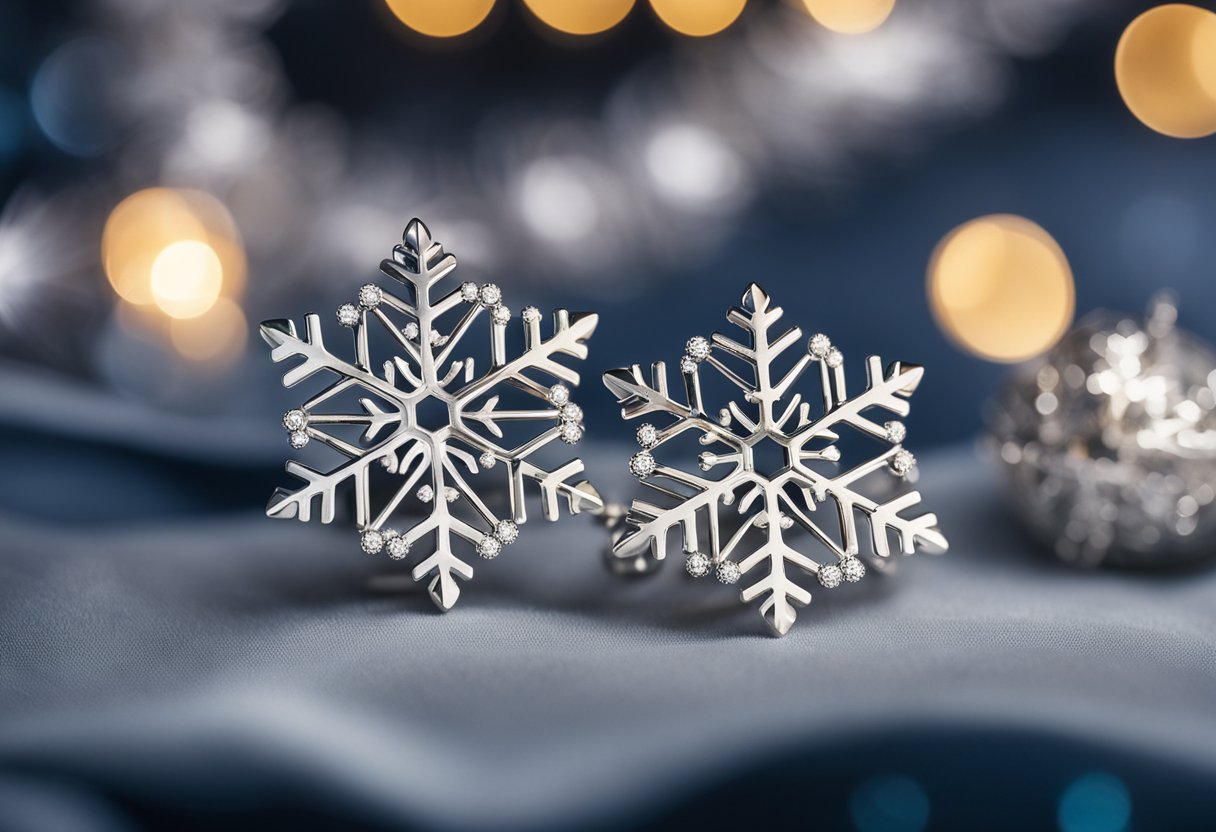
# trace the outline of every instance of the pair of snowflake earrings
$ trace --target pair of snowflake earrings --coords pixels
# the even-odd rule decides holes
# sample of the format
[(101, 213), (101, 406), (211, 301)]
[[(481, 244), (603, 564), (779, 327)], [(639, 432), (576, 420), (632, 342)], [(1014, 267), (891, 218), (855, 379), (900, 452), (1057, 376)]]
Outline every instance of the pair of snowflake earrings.
[[(933, 515), (900, 516), (921, 500), (915, 491), (879, 501), (857, 491), (858, 480), (884, 469), (901, 480), (913, 472), (916, 460), (901, 446), (906, 432), (901, 421), (870, 419), (872, 411), (903, 418), (924, 368), (869, 358), (867, 390), (848, 398), (841, 354), (822, 333), (803, 343), (800, 329), (773, 330), (783, 311), (754, 283), (727, 318), (748, 336), (742, 341), (720, 334), (689, 339), (679, 369), (685, 392), (683, 402), (669, 393), (666, 366), (654, 363), (650, 382), (636, 365), (603, 374), (626, 420), (652, 415), (657, 423), (641, 424), (629, 468), (667, 507), (638, 499), (628, 509), (607, 503), (589, 482), (576, 479), (585, 469), (580, 459), (545, 465), (533, 460), (556, 442), (574, 444), (584, 437), (582, 409), (570, 399), (580, 375), (558, 359), (584, 360), (599, 317), (556, 310), (547, 330), (537, 307), (522, 309), (522, 352), (509, 358), (508, 339), (521, 337), (497, 285), (464, 283), (445, 291), (437, 288), (457, 264), (416, 218), (380, 269), (409, 290), (403, 299), (370, 282), (359, 289), (356, 302), (339, 307), (336, 321), (354, 335), (354, 360), (338, 357), (325, 346), (319, 315), (308, 315), (303, 339), (289, 320), (266, 321), (260, 327), (275, 362), (299, 359), (282, 377), (287, 388), (324, 373), (328, 385), (282, 418), (292, 448), (301, 449), (314, 441), (333, 450), (339, 460), (325, 472), (291, 460), (285, 470), (304, 484), (274, 492), (266, 514), (308, 521), (319, 502), (321, 523), (334, 521), (339, 487), (353, 486), (355, 520), (364, 552), (413, 562), (413, 580), (428, 580), (429, 595), (441, 610), (451, 609), (474, 570), (464, 549), (491, 560), (516, 541), (527, 518), (526, 487), (535, 482), (546, 519), (557, 520), (561, 504), (601, 517), (616, 533), (609, 560), (618, 572), (648, 573), (666, 557), (668, 533), (680, 527), (687, 573), (731, 584), (755, 576), (741, 593), (742, 602), (760, 601), (760, 612), (775, 634), (784, 635), (812, 596), (790, 573), (810, 573), (826, 589), (861, 580), (867, 570), (859, 556), (858, 515), (868, 521), (875, 564), (890, 557), (892, 535), (905, 555), (921, 544), (942, 552), (947, 545)], [(880, 442), (880, 450), (847, 472), (835, 473), (842, 427)], [(655, 452), (687, 434), (709, 449), (699, 454), (700, 475), (660, 463)], [(460, 344), (483, 313), (489, 318), (489, 365), (480, 373)], [(711, 417), (705, 407), (702, 386), (706, 368), (742, 394)], [(818, 412), (792, 387), (812, 365), (819, 368), (823, 400)], [(505, 512), (488, 506), (491, 490), (474, 488), (470, 481), (495, 475), (506, 480)], [(809, 557), (789, 542), (808, 533), (829, 555), (822, 561)], [(756, 460), (763, 446), (775, 447), (781, 461), (770, 470)], [(783, 373), (774, 368), (779, 357), (798, 355)], [(392, 356), (376, 366), (373, 350)]]

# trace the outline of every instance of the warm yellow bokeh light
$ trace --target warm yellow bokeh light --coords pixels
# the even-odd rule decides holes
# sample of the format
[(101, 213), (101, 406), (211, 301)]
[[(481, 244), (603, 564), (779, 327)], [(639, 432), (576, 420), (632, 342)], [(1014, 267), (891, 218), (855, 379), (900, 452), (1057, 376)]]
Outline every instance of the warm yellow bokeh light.
[(748, 0), (650, 0), (654, 12), (670, 28), (682, 34), (701, 37), (716, 34), (731, 25), (740, 15)]
[(929, 264), (927, 289), (931, 308), (939, 327), (965, 350), (994, 361), (1012, 362), (1028, 359), (1051, 347), (1066, 331), (1073, 317), (1075, 297), (1072, 271), (1063, 252), (1051, 235), (1027, 218), (1011, 215), (990, 215), (973, 220), (954, 229), (938, 244)]
[(803, 0), (806, 9), (816, 21), (826, 28), (835, 32), (846, 34), (862, 34), (875, 29), (889, 18), (896, 0)]
[(605, 31), (618, 24), (633, 7), (635, 0), (524, 0), (525, 4), (537, 18), (556, 30), (573, 35), (590, 35)]
[(204, 314), (214, 306), (219, 296), (223, 281), (223, 270), (219, 256), (208, 244), (195, 240), (185, 240), (168, 245), (154, 260), (151, 269), (151, 287), (154, 301), (161, 310), (171, 317), (184, 319), (197, 317)]
[(1142, 122), (1155, 131), (1177, 138), (1196, 138), (1216, 133), (1216, 13), (1188, 4), (1170, 4), (1153, 8), (1137, 17), (1127, 28), (1119, 41), (1115, 61), (1115, 76), (1120, 93), (1129, 110)]
[(199, 191), (164, 188), (150, 188), (133, 193), (115, 207), (108, 218), (102, 234), (101, 253), (104, 270), (116, 293), (129, 303), (140, 305), (152, 304), (155, 300), (152, 289), (152, 266), (157, 257), (170, 245), (187, 240), (194, 240), (208, 244), (219, 258), (223, 267), (224, 291), (228, 296), (239, 296), (244, 288), (246, 260), (242, 242), (229, 212), (215, 197)]
[(482, 23), (493, 8), (494, 0), (385, 0), (390, 10), (400, 21), (413, 30), (432, 37), (453, 37), (467, 33)]
[(169, 326), (170, 338), (177, 351), (188, 360), (220, 367), (232, 365), (244, 352), (248, 336), (248, 323), (239, 305), (228, 298), (220, 298), (210, 310), (201, 316), (187, 319), (172, 319)]

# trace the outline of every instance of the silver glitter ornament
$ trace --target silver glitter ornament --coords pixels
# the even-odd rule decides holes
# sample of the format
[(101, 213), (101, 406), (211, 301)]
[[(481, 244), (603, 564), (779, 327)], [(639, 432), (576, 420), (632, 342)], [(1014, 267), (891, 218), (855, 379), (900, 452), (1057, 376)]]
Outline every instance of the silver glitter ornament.
[(1102, 311), (1085, 319), (1042, 358), (1015, 371), (991, 407), (988, 421), (991, 446), (999, 457), (1010, 502), (1024, 524), (1063, 559), (1092, 565), (1157, 566), (1191, 562), (1212, 554), (1216, 536), (1216, 371), (1216, 354), (1208, 344), (1175, 326), (1177, 310), (1169, 296), (1156, 297), (1143, 321)]

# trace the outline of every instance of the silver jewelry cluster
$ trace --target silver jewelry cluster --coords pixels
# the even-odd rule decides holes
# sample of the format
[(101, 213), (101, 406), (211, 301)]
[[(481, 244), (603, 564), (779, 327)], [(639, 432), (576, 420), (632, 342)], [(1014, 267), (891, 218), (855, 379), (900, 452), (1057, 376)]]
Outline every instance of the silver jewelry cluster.
[[(555, 520), (563, 500), (572, 512), (602, 510), (602, 501), (589, 483), (572, 481), (584, 468), (579, 458), (549, 470), (530, 461), (536, 452), (555, 441), (572, 444), (583, 438), (582, 410), (571, 399), (580, 374), (557, 360), (561, 355), (583, 361), (598, 316), (555, 311), (548, 336), (539, 310), (528, 306), (519, 315), (522, 333), (516, 334), (513, 315), (496, 284), (463, 283), (442, 294), (436, 288), (457, 266), (421, 221), (414, 219), (380, 270), (409, 291), (404, 299), (371, 282), (360, 288), (354, 301), (339, 306), (335, 320), (353, 337), (354, 357), (350, 361), (331, 352), (323, 340), (320, 316), (307, 315), (302, 339), (289, 320), (270, 320), (260, 326), (275, 362), (300, 359), (282, 378), (289, 389), (316, 375), (325, 375), (327, 386), (282, 417), (291, 447), (300, 450), (315, 440), (338, 454), (339, 462), (324, 472), (292, 460), (285, 470), (305, 483), (294, 490), (278, 488), (267, 506), (268, 516), (308, 521), (317, 502), (323, 524), (334, 521), (338, 488), (349, 485), (353, 489), (360, 547), (367, 553), (402, 560), (416, 554), (411, 576), (418, 582), (430, 576), (429, 594), (439, 608), (449, 610), (460, 596), (458, 580), (471, 578), (474, 570), (457, 548), (461, 540), (483, 558), (492, 559), (516, 540), (526, 519), (525, 483), (537, 483), (546, 519)], [(473, 357), (463, 354), (464, 340), (479, 319), (488, 318), (489, 365), (479, 374)], [(497, 514), (473, 486), (491, 475), (506, 481), (510, 502), (509, 514)], [(499, 395), (508, 387), (524, 392), (536, 403), (523, 409), (502, 409)], [(379, 364), (372, 356), (371, 328), (386, 334), (394, 352)], [(502, 442), (507, 421), (530, 424), (529, 438), (514, 446)], [(447, 414), (446, 425), (424, 426), (418, 411), (430, 403)], [(509, 358), (508, 341), (523, 338), (518, 357)], [(386, 489), (372, 489), (373, 473), (389, 479)], [(339, 403), (354, 398), (357, 409)]]
[(1027, 527), (1066, 561), (1141, 566), (1181, 563), (1210, 556), (1216, 543), (1216, 355), (1210, 346), (1176, 326), (1177, 309), (1170, 297), (1155, 298), (1143, 320), (1104, 312), (1086, 318), (1042, 358), (1014, 372), (993, 403), (988, 417), (990, 444), (1001, 464), (1011, 505)]
[[(948, 545), (933, 514), (901, 516), (921, 501), (915, 491), (886, 500), (873, 499), (858, 490), (863, 478), (883, 471), (899, 480), (913, 473), (916, 459), (903, 446), (909, 399), (922, 379), (923, 367), (895, 362), (885, 372), (877, 355), (868, 359), (869, 382), (864, 392), (848, 396), (843, 355), (823, 333), (803, 342), (800, 328), (774, 329), (783, 313), (755, 283), (744, 293), (742, 307), (731, 308), (727, 319), (745, 334), (744, 342), (720, 333), (690, 338), (678, 367), (683, 389), (682, 399), (670, 392), (665, 364), (656, 362), (648, 381), (638, 365), (606, 372), (603, 380), (620, 402), (624, 419), (652, 418), (636, 428), (640, 449), (629, 462), (629, 469), (655, 494), (659, 502), (635, 499), (625, 519), (626, 528), (613, 547), (616, 558), (633, 559), (644, 549), (654, 561), (666, 558), (669, 532), (680, 530), (687, 572), (696, 578), (712, 574), (725, 585), (746, 579), (742, 602), (760, 601), (760, 612), (775, 634), (784, 635), (796, 620), (796, 608), (810, 603), (812, 593), (795, 579), (800, 572), (814, 575), (825, 590), (864, 578), (858, 517), (869, 523), (870, 550), (881, 560), (890, 556), (892, 535), (903, 553), (912, 554), (918, 544), (943, 552)], [(690, 431), (707, 450), (699, 454), (699, 475), (659, 461), (663, 446)], [(842, 428), (876, 439), (882, 449), (840, 473)], [(712, 412), (703, 401), (702, 378), (710, 371), (739, 390), (739, 398)], [(818, 409), (793, 387), (810, 368), (818, 368), (822, 400)], [(777, 471), (759, 470), (754, 451), (765, 441), (778, 445), (784, 462)], [(806, 554), (803, 543), (812, 539), (826, 556)]]

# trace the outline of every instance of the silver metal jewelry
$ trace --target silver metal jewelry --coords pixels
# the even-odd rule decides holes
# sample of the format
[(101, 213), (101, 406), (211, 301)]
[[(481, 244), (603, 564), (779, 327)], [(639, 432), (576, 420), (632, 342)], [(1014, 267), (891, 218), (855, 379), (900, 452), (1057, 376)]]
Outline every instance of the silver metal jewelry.
[[(876, 410), (903, 418), (924, 371), (920, 366), (895, 362), (884, 372), (880, 357), (868, 357), (868, 388), (851, 398), (847, 395), (843, 356), (824, 333), (812, 335), (798, 359), (782, 373), (773, 364), (802, 340), (797, 326), (774, 336), (772, 329), (784, 312), (754, 283), (744, 293), (743, 306), (730, 309), (727, 319), (748, 334), (748, 344), (718, 333), (690, 338), (679, 364), (687, 405), (669, 394), (665, 364), (654, 363), (649, 383), (638, 365), (606, 372), (603, 380), (622, 405), (622, 415), (627, 421), (654, 414), (663, 418), (663, 424), (643, 423), (636, 429), (640, 450), (629, 461), (629, 470), (660, 497), (666, 508), (640, 499), (633, 501), (612, 556), (639, 569), (666, 557), (668, 533), (680, 527), (687, 572), (694, 577), (714, 576), (728, 586), (757, 573), (740, 594), (743, 603), (760, 600), (760, 613), (776, 635), (785, 635), (796, 619), (796, 608), (810, 603), (811, 593), (792, 579), (791, 568), (815, 575), (826, 590), (863, 579), (867, 570), (859, 556), (858, 514), (869, 522), (871, 549), (880, 567), (891, 554), (891, 534), (904, 554), (913, 554), (917, 544), (941, 552), (948, 547), (933, 514), (900, 516), (922, 499), (914, 490), (881, 502), (855, 490), (864, 476), (884, 470), (900, 480), (915, 474), (915, 457), (903, 447), (906, 426), (898, 420), (877, 421), (866, 415)], [(658, 449), (686, 432), (695, 432), (705, 450), (698, 458), (703, 477), (659, 462)], [(839, 429), (844, 426), (880, 442), (885, 449), (842, 473), (832, 471), (841, 457)], [(707, 367), (742, 391), (742, 403), (732, 400), (712, 417), (702, 399), (702, 378)], [(822, 411), (816, 415), (793, 386), (812, 364), (818, 366), (822, 390)], [(798, 526), (826, 548), (829, 559), (822, 563), (793, 547)], [(756, 449), (768, 441), (778, 446), (783, 462), (778, 471), (757, 470)], [(834, 503), (838, 534), (813, 518), (827, 501)], [(737, 505), (738, 522), (727, 529), (727, 508)]]
[[(323, 341), (320, 315), (307, 315), (303, 339), (289, 320), (268, 320), (260, 326), (274, 362), (303, 359), (282, 376), (289, 389), (318, 373), (327, 374), (328, 386), (282, 417), (291, 447), (299, 450), (314, 440), (337, 452), (341, 460), (325, 473), (294, 460), (287, 463), (287, 472), (305, 482), (297, 490), (278, 489), (268, 503), (267, 516), (308, 521), (318, 500), (323, 524), (334, 521), (338, 487), (353, 484), (360, 547), (369, 554), (403, 560), (423, 549), (411, 572), (415, 582), (430, 577), (429, 594), (439, 609), (450, 610), (460, 595), (459, 579), (471, 579), (474, 568), (456, 552), (459, 538), (483, 558), (492, 559), (516, 540), (526, 519), (525, 482), (537, 483), (546, 519), (556, 520), (563, 500), (571, 513), (602, 511), (603, 502), (588, 482), (571, 482), (584, 468), (577, 458), (550, 470), (529, 460), (535, 453), (556, 440), (573, 445), (583, 437), (582, 412), (571, 396), (580, 374), (557, 360), (561, 355), (583, 360), (598, 316), (557, 310), (552, 317), (552, 334), (543, 336), (541, 311), (529, 305), (521, 313), (523, 351), (509, 360), (507, 344), (514, 317), (496, 284), (463, 283), (435, 300), (435, 286), (454, 271), (456, 262), (415, 218), (380, 270), (410, 290), (406, 300), (371, 282), (359, 288), (354, 302), (339, 306), (336, 321), (354, 337), (354, 362), (333, 355)], [(489, 318), (489, 367), (477, 374), (473, 358), (460, 353), (462, 340), (482, 314)], [(471, 483), (493, 475), (507, 482), (510, 512), (501, 516), (488, 507)], [(385, 333), (394, 353), (377, 368), (372, 356), (372, 328)], [(500, 396), (512, 387), (540, 405), (500, 410)], [(534, 423), (519, 444), (501, 443), (508, 422)], [(429, 407), (447, 417), (444, 425), (428, 425), (419, 412)], [(375, 507), (374, 478), (386, 479), (385, 498)], [(403, 519), (409, 510), (423, 514), (416, 522)]]

